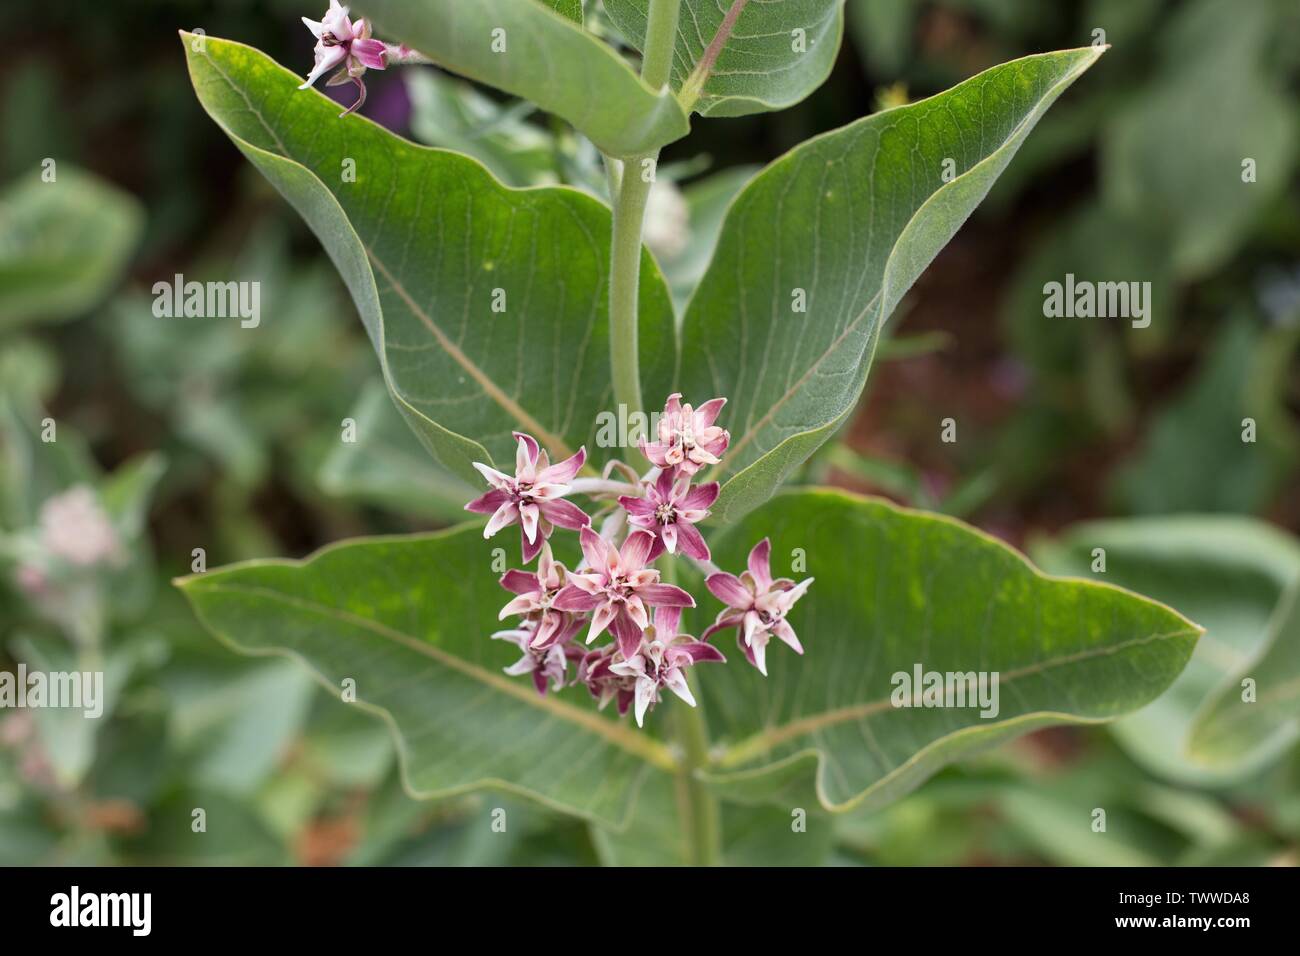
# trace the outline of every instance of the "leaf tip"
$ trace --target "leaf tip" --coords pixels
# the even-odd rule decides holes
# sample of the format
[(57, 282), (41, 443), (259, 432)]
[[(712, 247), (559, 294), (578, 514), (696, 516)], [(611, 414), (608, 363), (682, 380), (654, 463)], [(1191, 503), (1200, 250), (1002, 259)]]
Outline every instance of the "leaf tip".
[(170, 584), (181, 591), (185, 593), (194, 582), (201, 575), (197, 574), (184, 575), (176, 576), (170, 579)]

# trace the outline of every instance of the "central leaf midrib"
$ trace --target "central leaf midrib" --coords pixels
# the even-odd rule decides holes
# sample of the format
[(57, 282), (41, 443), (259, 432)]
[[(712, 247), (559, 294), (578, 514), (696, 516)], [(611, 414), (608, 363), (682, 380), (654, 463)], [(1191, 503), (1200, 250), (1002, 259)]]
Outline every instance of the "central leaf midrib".
[[(920, 213), (933, 198), (976, 170), (985, 162), (998, 154), (1021, 133), (1022, 128), (1038, 112), (1044, 98), (1040, 97), (1037, 103), (1020, 120), (1002, 141), (968, 169), (933, 191), (921, 203), (898, 232), (886, 255), (880, 286), (870, 300), (821, 354), (816, 357), (802, 376), (777, 399), (759, 421), (743, 435), (729, 450), (733, 458), (739, 450), (745, 447), (774, 416), (776, 412), (792, 399), (813, 372), (837, 350), (847, 336), (853, 332), (873, 309), (884, 290), (888, 273), (888, 265), (897, 250), (898, 242)], [(1076, 63), (1050, 86), (1048, 93), (1067, 79), (1077, 67)], [(709, 477), (715, 480), (723, 468), (715, 465)], [(786, 156), (785, 162), (795, 155), (797, 149)], [(763, 174), (769, 173), (776, 166), (770, 166)], [(881, 114), (876, 114), (863, 122), (868, 122)]]
[(574, 453), (564, 440), (547, 429), (501, 389), (490, 376), (471, 359), (442, 331), (428, 314), (423, 310), (397, 278), (378, 257), (369, 245), (363, 244), (367, 255), (410, 311), (424, 324), (442, 349), (471, 376), (488, 397), (509, 414), (525, 429), (557, 456), (565, 459)]
[(332, 618), (387, 639), (417, 653), (424, 654), (438, 663), (600, 737), (628, 753), (670, 773), (677, 769), (677, 763), (663, 745), (651, 738), (630, 731), (610, 721), (548, 696), (541, 696), (530, 688), (493, 673), (409, 634), (348, 611), (282, 593), (271, 588), (200, 582), (195, 589), (201, 593), (222, 592), (273, 601), (301, 610)]
[[(546, 428), (512, 399), (434, 323), (432, 319), (414, 300), (404, 286), (378, 258), (369, 244), (362, 242), (367, 257), (377, 266), (391, 286), (415, 316), (423, 323), (446, 353), (471, 376), (489, 398), (516, 420), (520, 426), (534, 435), (557, 457), (566, 458), (575, 452), (564, 440)], [(308, 167), (295, 158), (276, 130), (252, 102), (247, 93), (221, 66), (206, 49), (201, 55), (236, 94), (242, 98), (247, 108), (274, 142), (280, 157), (310, 172)], [(228, 128), (227, 133), (240, 141), (248, 142)], [(317, 176), (317, 181), (333, 196), (333, 191)], [(348, 217), (349, 224), (355, 235), (355, 228)]]
[[(885, 711), (892, 706), (892, 696), (804, 716), (784, 725), (759, 732), (727, 749), (717, 762), (717, 766), (726, 768), (733, 767), (755, 758), (781, 744), (837, 725)], [(1120, 652), (1133, 647), (1156, 641), (1197, 635), (1198, 629), (1187, 628), (1174, 631), (1137, 638), (1114, 645), (1088, 649), (1069, 655), (1045, 660), (999, 675), (999, 686), (1023, 677), (1036, 675), (1049, 669)]]

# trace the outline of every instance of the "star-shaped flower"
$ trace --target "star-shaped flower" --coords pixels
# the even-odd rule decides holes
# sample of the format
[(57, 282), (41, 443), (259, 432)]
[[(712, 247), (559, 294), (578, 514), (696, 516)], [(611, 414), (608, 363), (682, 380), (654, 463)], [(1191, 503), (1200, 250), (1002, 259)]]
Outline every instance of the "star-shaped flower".
[(810, 578), (798, 583), (786, 578), (772, 579), (770, 571), (770, 540), (765, 538), (752, 549), (748, 557), (748, 569), (739, 576), (721, 572), (710, 574), (705, 582), (710, 591), (728, 606), (719, 614), (715, 622), (702, 636), (706, 642), (712, 633), (732, 627), (738, 627), (738, 643), (751, 664), (766, 676), (765, 649), (773, 634), (801, 655), (804, 651), (786, 617), (795, 602), (807, 591), (814, 579)]
[(639, 529), (631, 532), (618, 550), (588, 526), (581, 529), (580, 536), (587, 569), (569, 573), (567, 584), (551, 603), (553, 608), (571, 612), (592, 613), (588, 645), (608, 628), (612, 631), (625, 657), (630, 657), (640, 644), (642, 632), (649, 624), (647, 607), (695, 607), (694, 598), (678, 586), (660, 583), (660, 571), (645, 567), (655, 540), (654, 534)]
[(580, 661), (575, 682), (585, 684), (592, 695), (598, 702), (598, 707), (603, 710), (611, 701), (616, 701), (619, 715), (623, 716), (630, 709), (635, 697), (636, 678), (613, 673), (611, 668), (614, 663), (622, 660), (615, 646), (611, 644), (588, 652)]
[(557, 642), (569, 622), (569, 615), (553, 607), (554, 598), (567, 582), (567, 571), (563, 564), (554, 560), (549, 544), (543, 543), (536, 573), (513, 569), (506, 572), (500, 580), (502, 586), (518, 595), (501, 609), (499, 616), (500, 621), (512, 615), (520, 615), (536, 626), (530, 649), (544, 650)]
[(521, 525), (521, 545), (524, 563), (530, 562), (539, 552), (555, 526), (577, 530), (589, 524), (589, 517), (575, 505), (562, 499), (569, 491), (568, 485), (584, 464), (587, 452), (583, 449), (564, 461), (551, 465), (547, 454), (531, 436), (517, 432), (513, 435), (517, 441), (516, 472), (513, 477), (475, 461), (474, 466), (491, 486), (491, 490), (465, 506), (466, 511), (492, 515), (484, 531), (484, 537), (489, 538), (504, 527), (517, 523)]
[(666, 470), (661, 472), (655, 482), (645, 484), (645, 497), (621, 496), (618, 501), (628, 513), (628, 524), (648, 530), (656, 535), (656, 542), (649, 560), (653, 560), (664, 551), (674, 555), (679, 548), (684, 555), (707, 562), (710, 558), (709, 548), (694, 524), (704, 519), (719, 493), (719, 484), (715, 482), (692, 487), (689, 475), (679, 471)]
[(660, 688), (667, 688), (691, 706), (697, 706), (682, 669), (702, 662), (725, 662), (724, 656), (714, 646), (679, 632), (681, 608), (662, 606), (655, 610), (653, 624), (644, 631), (640, 645), (634, 654), (628, 656), (621, 653), (608, 665), (611, 675), (634, 679), (635, 716), (638, 726), (643, 726), (645, 712), (660, 701)]
[(349, 11), (336, 0), (330, 0), (330, 8), (319, 22), (303, 17), (303, 22), (318, 40), (314, 48), (315, 65), (299, 89), (306, 89), (329, 70), (339, 67), (338, 72), (327, 81), (327, 85), (337, 85), (351, 81), (359, 88), (358, 100), (341, 115), (345, 116), (361, 107), (365, 103), (366, 89), (362, 76), (367, 69), (385, 70), (387, 66), (388, 48), (382, 41), (371, 38), (370, 22), (363, 18), (353, 23), (348, 16)]
[(542, 649), (532, 647), (536, 634), (536, 627), (531, 621), (518, 628), (496, 632), (490, 636), (494, 639), (506, 640), (518, 646), (523, 653), (517, 662), (503, 670), (510, 676), (531, 675), (535, 689), (540, 695), (545, 696), (549, 687), (557, 692), (565, 686), (568, 662), (579, 661), (583, 656), (583, 650), (571, 640), (582, 624), (577, 620), (572, 620), (554, 642)]
[(687, 475), (694, 475), (701, 467), (718, 463), (729, 442), (729, 432), (713, 424), (726, 402), (726, 398), (715, 398), (694, 410), (690, 404), (681, 404), (679, 392), (669, 396), (658, 425), (658, 442), (647, 443), (643, 438), (640, 443), (641, 450), (652, 463), (663, 469), (679, 468)]

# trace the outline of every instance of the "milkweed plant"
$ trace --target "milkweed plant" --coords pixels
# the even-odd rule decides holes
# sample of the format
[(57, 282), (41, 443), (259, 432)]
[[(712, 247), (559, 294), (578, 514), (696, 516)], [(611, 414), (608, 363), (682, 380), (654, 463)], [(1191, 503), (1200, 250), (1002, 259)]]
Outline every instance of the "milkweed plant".
[[(1148, 705), (1182, 672), (1202, 630), (1166, 606), (1091, 577), (1051, 578), (1002, 543), (958, 521), (831, 489), (796, 486), (804, 465), (853, 413), (889, 314), (991, 188), (1046, 110), (1105, 53), (1104, 45), (1031, 55), (991, 68), (931, 98), (893, 106), (798, 145), (739, 186), (714, 238), (667, 243), (669, 256), (699, 259), (689, 288), (668, 287), (660, 210), (673, 208), (677, 232), (694, 225), (658, 159), (700, 123), (783, 109), (804, 99), (829, 75), (843, 32), (843, 0), (494, 0), (366, 0), (349, 9), (332, 0), (320, 19), (302, 18), (314, 41), (314, 62), (285, 67), (238, 41), (182, 32), (190, 75), (201, 106), (311, 227), (351, 292), (393, 403), (450, 482), (476, 486), (466, 523), (440, 532), (343, 541), (300, 561), (265, 560), (196, 573), (178, 582), (207, 628), (238, 651), (289, 655), (391, 725), (409, 794), (427, 800), (473, 790), (517, 794), (590, 824), (606, 861), (715, 863), (729, 859), (728, 831), (752, 820), (796, 838), (829, 814), (879, 808), (962, 756), (1043, 725), (1106, 722)], [(604, 181), (512, 187), (471, 156), (406, 141), (365, 117), (367, 80), (396, 69), (443, 70), (530, 102), (600, 156)], [(344, 112), (317, 87), (349, 86)], [(961, 430), (959, 409), (942, 427)]]

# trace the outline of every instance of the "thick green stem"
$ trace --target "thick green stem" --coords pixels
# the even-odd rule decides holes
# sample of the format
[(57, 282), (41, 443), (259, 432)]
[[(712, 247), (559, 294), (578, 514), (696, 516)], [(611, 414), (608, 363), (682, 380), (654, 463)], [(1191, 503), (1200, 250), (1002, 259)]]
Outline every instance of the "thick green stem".
[[(647, 200), (653, 182), (658, 151), (627, 158), (619, 176), (613, 175), (612, 159), (605, 157), (612, 187), (617, 180), (617, 189), (612, 191), (613, 223), (610, 288), (610, 342), (611, 372), (616, 402), (623, 406), (628, 416), (643, 411), (639, 371), (638, 342), (638, 300), (642, 234)], [(663, 87), (670, 77), (681, 0), (651, 0), (641, 77), (656, 90)]]
[(646, 40), (642, 64), (642, 78), (648, 85), (657, 90), (664, 86), (670, 80), (681, 0), (651, 0), (648, 15)]
[[(674, 701), (677, 724), (677, 739), (682, 749), (682, 766), (679, 772), (679, 787), (689, 815), (691, 864), (698, 866), (712, 866), (721, 863), (721, 820), (718, 800), (703, 782), (695, 776), (696, 771), (708, 765), (710, 748), (707, 727), (701, 707), (689, 708), (680, 701)], [(697, 682), (688, 676), (688, 681), (698, 702), (699, 694)]]
[[(673, 722), (676, 740), (680, 749), (680, 763), (677, 773), (677, 791), (683, 822), (689, 832), (690, 864), (698, 866), (712, 866), (721, 863), (721, 818), (718, 800), (695, 773), (710, 763), (710, 740), (702, 708), (699, 704), (701, 696), (698, 683), (688, 669), (685, 677), (698, 705), (693, 708), (678, 700), (673, 702)], [(661, 579), (666, 583), (677, 583), (677, 560), (672, 556), (664, 556)]]
[(615, 401), (623, 406), (628, 418), (643, 411), (639, 371), (638, 340), (638, 300), (642, 226), (650, 184), (642, 180), (642, 160), (648, 157), (653, 164), (655, 156), (630, 158), (624, 165), (617, 195), (613, 197), (613, 231), (610, 285), (610, 358)]
[[(605, 157), (613, 214), (613, 230), (610, 289), (610, 334), (611, 368), (615, 397), (629, 415), (642, 411), (638, 353), (638, 295), (644, 216), (658, 158), (658, 151), (627, 158), (619, 167), (613, 158)], [(684, 823), (689, 829), (691, 863), (706, 866), (719, 864), (721, 855), (721, 824), (718, 800), (695, 775), (709, 763), (709, 740), (703, 712), (678, 701), (674, 707), (676, 736), (681, 752), (677, 781)], [(670, 80), (681, 0), (650, 0), (646, 41), (643, 53), (642, 78), (657, 91)], [(665, 562), (664, 579), (671, 580), (676, 576), (671, 557)], [(699, 692), (692, 680), (692, 691), (698, 699)]]

